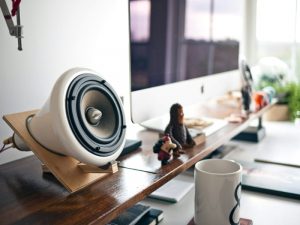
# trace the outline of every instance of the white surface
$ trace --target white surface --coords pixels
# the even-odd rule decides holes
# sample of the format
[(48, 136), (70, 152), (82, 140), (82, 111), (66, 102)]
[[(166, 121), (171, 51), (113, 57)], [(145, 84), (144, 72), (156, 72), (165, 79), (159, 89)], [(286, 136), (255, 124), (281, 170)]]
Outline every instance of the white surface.
[[(200, 118), (206, 121), (211, 122), (212, 122), (212, 124), (202, 130), (191, 128), (189, 128), (190, 133), (192, 136), (193, 137), (198, 135), (198, 134), (203, 132), (207, 136), (211, 135), (212, 134), (222, 128), (228, 124), (229, 123), (225, 120), (214, 118), (206, 117), (202, 117)], [(165, 129), (169, 122), (169, 115), (165, 115), (163, 116), (146, 121), (141, 124), (144, 127), (151, 130), (157, 131), (161, 133), (163, 133)], [(191, 118), (195, 118), (197, 117), (193, 117)]]
[[(240, 216), (243, 218), (253, 219), (254, 225), (300, 225), (300, 201), (288, 198), (242, 190), (241, 201)], [(272, 123), (264, 123), (267, 133), (267, 137), (257, 144), (253, 143), (235, 141), (230, 143), (230, 145), (238, 145), (238, 148), (226, 158), (240, 158), (249, 160), (253, 160), (256, 154), (270, 149), (277, 148), (281, 146), (284, 151), (288, 151), (291, 147), (299, 149), (300, 144), (294, 145), (300, 141), (298, 135), (300, 131), (294, 130), (293, 124), (288, 122)], [(185, 225), (190, 221), (194, 214), (194, 187), (181, 201), (175, 204), (167, 203), (157, 200), (145, 199), (143, 203), (148, 204), (154, 207), (162, 209), (164, 212), (164, 219), (160, 225)], [(179, 174), (178, 179), (182, 179), (188, 181), (193, 182), (193, 177), (191, 172)], [(286, 148), (285, 146), (290, 146), (290, 148)]]
[(169, 202), (178, 202), (194, 187), (194, 183), (192, 182), (182, 180), (174, 178), (170, 181), (155, 191), (150, 194), (149, 197), (152, 198), (163, 200)]
[[(144, 122), (160, 116), (169, 112), (170, 106), (175, 103), (180, 103), (184, 107), (201, 103), (208, 99), (226, 94), (229, 91), (240, 89), (240, 75), (238, 70), (226, 72), (189, 80), (178, 82), (171, 84), (163, 85), (142, 90), (134, 91), (132, 94), (132, 106), (131, 110), (132, 120), (137, 123)], [(204, 88), (204, 93), (201, 93), (202, 85)], [(148, 103), (150, 99), (151, 104)]]
[(226, 158), (234, 159), (238, 160), (240, 159), (250, 161), (252, 161), (256, 158), (263, 158), (276, 161), (283, 162), (288, 162), (300, 165), (300, 153), (299, 149), (300, 145), (300, 127), (295, 126), (292, 122), (265, 122), (264, 120), (263, 125), (266, 129), (266, 136), (262, 141), (258, 143), (231, 141), (231, 144), (237, 146), (236, 150), (227, 155)]
[(228, 124), (227, 120), (218, 119), (214, 118), (202, 118), (205, 120), (214, 122), (211, 125), (203, 129), (203, 133), (204, 132), (206, 136), (208, 136), (212, 134), (220, 129), (224, 127)]
[[(150, 205), (155, 208), (161, 209), (163, 210), (164, 218), (161, 223), (158, 224), (161, 225), (184, 225), (188, 224), (188, 223), (193, 216), (194, 210), (194, 186), (182, 199), (182, 200), (176, 203), (172, 203), (164, 201), (153, 199), (147, 198), (141, 202), (144, 204)], [(193, 183), (193, 176), (188, 175), (184, 174), (182, 174), (178, 176), (177, 175), (176, 179), (185, 181)]]
[[(80, 1), (66, 0), (62, 1), (56, 0), (47, 0), (41, 1), (27, 0), (21, 2), (21, 23), (24, 27), (23, 49), (20, 53), (17, 49), (17, 39), (9, 35), (4, 18), (0, 16), (0, 115), (26, 111), (41, 108), (47, 99), (55, 81), (65, 70), (75, 67), (83, 67), (93, 69), (106, 78), (108, 82), (112, 85), (119, 95), (124, 97), (125, 113), (128, 121), (130, 121), (129, 86), (129, 46), (128, 1), (118, 0), (90, 0)], [(15, 150), (8, 150), (0, 155), (0, 164), (25, 156), (33, 153), (25, 153)], [(12, 131), (1, 118), (0, 123), (0, 141), (12, 135)]]

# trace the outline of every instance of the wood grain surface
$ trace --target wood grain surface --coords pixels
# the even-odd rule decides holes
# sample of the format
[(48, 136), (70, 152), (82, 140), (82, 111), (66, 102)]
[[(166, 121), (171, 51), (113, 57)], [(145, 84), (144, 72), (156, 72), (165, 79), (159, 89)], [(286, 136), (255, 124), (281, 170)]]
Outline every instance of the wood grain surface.
[(28, 111), (30, 112), (25, 112), (7, 115), (3, 117), (4, 119), (10, 126), (14, 131), (34, 153), (41, 161), (70, 192), (74, 192), (79, 190), (101, 179), (110, 173), (87, 173), (81, 169), (78, 165), (79, 161), (71, 157), (59, 155), (49, 151), (41, 145), (32, 137), (28, 131), (26, 125), (26, 119), (38, 111)]
[(111, 174), (75, 193), (69, 193), (52, 174), (43, 174), (40, 161), (34, 156), (11, 162), (0, 166), (0, 224), (41, 224), (45, 225), (49, 224), (53, 225), (58, 224), (68, 225), (99, 224), (105, 224), (127, 209), (143, 199), (155, 190), (208, 155), (247, 127), (251, 121), (261, 115), (267, 108), (251, 115), (248, 120), (238, 124), (229, 124), (206, 138), (206, 142), (192, 148), (186, 149), (186, 153), (177, 158), (171, 160), (169, 164), (161, 166), (152, 150), (152, 146), (157, 140), (158, 134), (151, 131), (141, 130), (137, 132), (137, 138), (143, 141), (141, 148), (136, 151), (117, 159), (122, 162), (118, 172)]

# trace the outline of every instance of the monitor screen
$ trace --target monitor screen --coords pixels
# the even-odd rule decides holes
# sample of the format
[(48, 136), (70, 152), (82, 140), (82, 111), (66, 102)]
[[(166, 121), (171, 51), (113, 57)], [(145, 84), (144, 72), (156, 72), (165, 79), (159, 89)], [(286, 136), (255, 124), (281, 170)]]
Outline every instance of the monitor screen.
[[(220, 79), (219, 73), (229, 77), (228, 71), (233, 71), (238, 69), (239, 63), (239, 52), (243, 21), (242, 17), (243, 1), (239, 0), (130, 0), (129, 4), (130, 10), (130, 40), (131, 62), (131, 82), (133, 119), (135, 122), (135, 111), (137, 106), (142, 107), (142, 103), (138, 104), (136, 100), (140, 101), (145, 96), (147, 95), (149, 107), (156, 107), (152, 100), (160, 96), (164, 98), (166, 96), (168, 106), (158, 106), (162, 110), (161, 115), (169, 105), (176, 102), (181, 101), (181, 104), (192, 103), (192, 95), (198, 95), (197, 100), (210, 91), (206, 89), (206, 84), (214, 82), (206, 79), (198, 79), (212, 75)], [(187, 89), (192, 89), (194, 85), (197, 93), (186, 94)], [(143, 119), (150, 119), (150, 112), (146, 112), (147, 116)], [(165, 95), (166, 91), (170, 96), (171, 100)], [(168, 84), (176, 84), (174, 87)], [(183, 83), (183, 87), (177, 85)], [(158, 95), (161, 89), (163, 93)], [(135, 96), (142, 94), (139, 98)]]

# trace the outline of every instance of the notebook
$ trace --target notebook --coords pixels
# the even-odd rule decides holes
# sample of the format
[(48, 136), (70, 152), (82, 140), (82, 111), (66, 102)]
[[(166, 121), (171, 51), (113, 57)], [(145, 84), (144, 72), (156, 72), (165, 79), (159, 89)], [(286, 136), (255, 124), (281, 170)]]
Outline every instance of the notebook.
[(122, 213), (116, 218), (114, 219), (109, 223), (106, 225), (134, 225), (150, 210), (150, 206), (140, 204), (136, 204)]
[(278, 165), (265, 163), (251, 162), (246, 162), (240, 161), (243, 167), (242, 188), (244, 189), (261, 192), (269, 194), (277, 195), (296, 199), (300, 199), (300, 172), (299, 168), (288, 166)]
[(154, 208), (152, 208), (138, 221), (137, 225), (156, 225), (163, 220), (164, 217), (163, 212), (162, 210)]

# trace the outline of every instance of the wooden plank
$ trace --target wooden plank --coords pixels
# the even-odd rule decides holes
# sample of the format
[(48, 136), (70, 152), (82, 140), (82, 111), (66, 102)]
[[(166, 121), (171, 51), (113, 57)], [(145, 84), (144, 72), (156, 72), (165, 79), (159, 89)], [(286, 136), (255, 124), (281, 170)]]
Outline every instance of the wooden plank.
[(122, 212), (143, 199), (165, 182), (165, 180), (154, 174), (127, 169), (119, 168), (118, 172), (104, 178), (100, 182), (96, 182), (75, 193), (69, 193), (55, 178), (52, 174), (42, 174), (40, 162), (34, 155), (29, 157), (14, 161), (0, 166), (0, 185), (1, 189), (0, 196), (0, 225), (17, 224), (70, 225), (77, 224), (106, 224)]
[[(137, 131), (137, 137), (143, 141), (142, 148), (125, 156), (117, 159), (131, 168), (119, 168), (118, 172), (104, 178), (99, 182), (95, 182), (84, 189), (73, 194), (69, 194), (51, 174), (42, 174), (40, 163), (36, 160), (34, 156), (16, 161), (0, 166), (0, 185), (1, 189), (0, 196), (0, 210), (1, 224), (62, 224), (66, 225), (77, 224), (106, 224), (122, 212), (138, 202), (147, 196), (152, 192), (212, 152), (248, 126), (252, 119), (256, 118), (261, 115), (260, 111), (241, 124), (229, 124), (212, 135), (207, 137), (206, 141), (202, 144), (186, 150), (186, 153), (173, 160), (167, 165), (162, 167), (156, 156), (152, 151), (152, 146), (158, 138), (158, 134), (154, 132), (143, 130)], [(146, 172), (133, 167), (137, 163), (139, 163), (140, 158), (150, 168), (154, 168), (153, 172)]]
[(89, 173), (114, 173), (118, 171), (118, 163), (116, 162), (114, 162), (110, 164), (106, 167), (108, 168), (103, 168), (92, 165), (85, 164), (83, 163), (79, 163), (78, 165), (84, 172)]
[(14, 114), (6, 115), (3, 118), (14, 131), (25, 143), (34, 153), (40, 160), (66, 188), (68, 191), (73, 192), (77, 191), (109, 175), (109, 173), (87, 173), (85, 172), (77, 166), (79, 162), (75, 159), (71, 157), (59, 155), (49, 151), (42, 146), (37, 142), (34, 139), (29, 133), (26, 127), (26, 119), (31, 115), (36, 114), (37, 110), (32, 111), (24, 112)]

